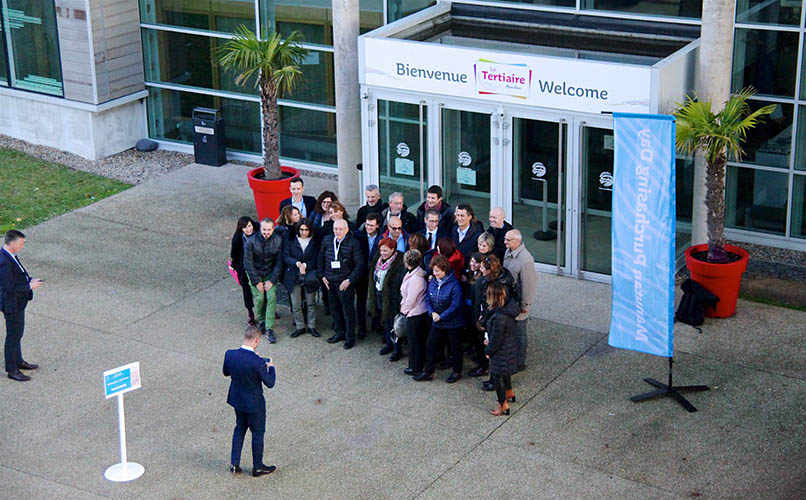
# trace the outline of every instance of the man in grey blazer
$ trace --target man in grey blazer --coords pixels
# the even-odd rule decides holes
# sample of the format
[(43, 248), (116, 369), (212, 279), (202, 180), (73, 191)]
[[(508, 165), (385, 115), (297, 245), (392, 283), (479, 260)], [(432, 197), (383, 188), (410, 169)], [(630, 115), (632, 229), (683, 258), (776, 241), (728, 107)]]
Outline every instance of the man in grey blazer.
[(507, 232), (504, 239), (507, 249), (504, 256), (503, 266), (512, 274), (520, 288), (521, 301), (520, 306), (520, 312), (516, 318), (516, 337), (518, 345), (518, 371), (526, 370), (527, 340), (526, 329), (529, 312), (536, 297), (537, 276), (534, 267), (534, 259), (522, 242), (522, 233), (515, 228)]

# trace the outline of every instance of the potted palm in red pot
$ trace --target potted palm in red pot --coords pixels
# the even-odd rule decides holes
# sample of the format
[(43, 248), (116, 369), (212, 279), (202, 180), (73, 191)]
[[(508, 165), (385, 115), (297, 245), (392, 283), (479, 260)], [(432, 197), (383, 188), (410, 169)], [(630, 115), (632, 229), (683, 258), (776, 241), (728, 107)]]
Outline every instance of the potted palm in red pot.
[(279, 157), (279, 120), (277, 104), (278, 96), (284, 92), (289, 92), (303, 79), (299, 66), (309, 51), (301, 46), (303, 38), (300, 32), (294, 31), (284, 39), (277, 31), (259, 37), (242, 24), (237, 30), (234, 37), (221, 47), (218, 61), (223, 68), (238, 72), (235, 83), (242, 86), (252, 79), (258, 89), (261, 100), (263, 147), (263, 167), (251, 170), (247, 175), (250, 187), (253, 191), (257, 212), (260, 219), (267, 217), (276, 218), (279, 214), (279, 202), (289, 196), (289, 181), (300, 173), (292, 167), (281, 167)]
[(734, 315), (742, 276), (746, 269), (749, 256), (747, 251), (736, 246), (726, 244), (724, 233), (725, 205), (725, 173), (728, 154), (738, 160), (743, 153), (741, 145), (748, 131), (757, 125), (762, 117), (774, 111), (776, 105), (769, 105), (752, 112), (747, 102), (754, 93), (753, 89), (745, 89), (727, 100), (722, 110), (716, 114), (711, 111), (712, 103), (708, 101), (696, 101), (690, 97), (674, 114), (676, 118), (676, 145), (683, 153), (691, 153), (698, 150), (704, 154), (706, 166), (706, 184), (707, 229), (708, 243), (691, 246), (685, 252), (686, 263), (692, 278), (721, 299), (715, 308), (706, 310), (706, 315), (712, 317), (728, 317)]

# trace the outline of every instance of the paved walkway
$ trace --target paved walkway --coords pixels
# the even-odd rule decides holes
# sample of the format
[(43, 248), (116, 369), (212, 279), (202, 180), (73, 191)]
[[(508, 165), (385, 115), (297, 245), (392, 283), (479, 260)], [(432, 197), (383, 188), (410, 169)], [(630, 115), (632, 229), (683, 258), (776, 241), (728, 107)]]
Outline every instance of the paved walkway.
[[(529, 371), (514, 378), (518, 401), (509, 417), (488, 416), (495, 397), (479, 390), (478, 380), (466, 378), (453, 385), (443, 384), (444, 371), (432, 383), (415, 383), (401, 373), (404, 365), (376, 355), (380, 344), (372, 338), (349, 352), (308, 336), (291, 339), (289, 309), (280, 307), (279, 344), (261, 346), (277, 363), (279, 382), (268, 394), (267, 462), (279, 465), (278, 472), (266, 478), (232, 477), (227, 471), (233, 414), (225, 402), (228, 380), (220, 374), (224, 350), (239, 346), (245, 316), (240, 295), (224, 267), (236, 218), (253, 210), (243, 166), (217, 168), (192, 165), (31, 229), (22, 259), (34, 274), (48, 279), (30, 307), (23, 347), (26, 358), (43, 366), (27, 384), (0, 378), (0, 496), (4, 498), (420, 498), (802, 498), (806, 487), (806, 351), (802, 337), (806, 313), (741, 301), (735, 318), (707, 322), (702, 332), (680, 326), (676, 339), (676, 381), (682, 384), (705, 383), (713, 390), (689, 397), (701, 411), (689, 415), (670, 399), (634, 404), (627, 397), (649, 390), (643, 377), (665, 378), (666, 360), (607, 346), (610, 286), (540, 274), (538, 306), (530, 323)], [(103, 399), (101, 372), (134, 361), (142, 362), (143, 388), (125, 396), (129, 458), (146, 466), (145, 476), (128, 484), (105, 481), (102, 471), (118, 461), (117, 404)], [(328, 181), (310, 179), (309, 194), (323, 189)], [(242, 464), (251, 466), (247, 444)]]

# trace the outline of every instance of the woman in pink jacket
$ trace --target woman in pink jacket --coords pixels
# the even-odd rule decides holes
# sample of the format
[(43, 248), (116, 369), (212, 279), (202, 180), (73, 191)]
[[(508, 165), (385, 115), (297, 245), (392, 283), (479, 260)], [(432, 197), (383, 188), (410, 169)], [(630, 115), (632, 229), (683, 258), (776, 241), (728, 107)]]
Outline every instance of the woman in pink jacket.
[(407, 316), (406, 329), (409, 348), (408, 367), (404, 370), (404, 374), (412, 376), (423, 371), (425, 359), (425, 349), (426, 341), (430, 327), (430, 321), (425, 305), (425, 296), (427, 288), (426, 273), (420, 266), (422, 259), (422, 253), (417, 250), (409, 250), (404, 255), (403, 261), (407, 271), (403, 279), (401, 287), (401, 303), (400, 312)]

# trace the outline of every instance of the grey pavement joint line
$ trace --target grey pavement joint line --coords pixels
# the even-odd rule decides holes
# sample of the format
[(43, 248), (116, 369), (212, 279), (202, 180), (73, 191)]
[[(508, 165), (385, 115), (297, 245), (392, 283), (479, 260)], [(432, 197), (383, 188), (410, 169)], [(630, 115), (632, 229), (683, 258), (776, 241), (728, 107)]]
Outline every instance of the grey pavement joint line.
[(81, 492), (88, 494), (93, 495), (100, 498), (114, 498), (108, 496), (102, 495), (95, 492), (80, 488), (76, 486), (60, 481), (55, 480), (49, 477), (42, 476), (25, 470), (19, 469), (2, 464), (0, 464), (0, 468), (7, 469), (28, 476), (35, 477), (42, 480), (49, 482), (58, 484), (76, 491)]

